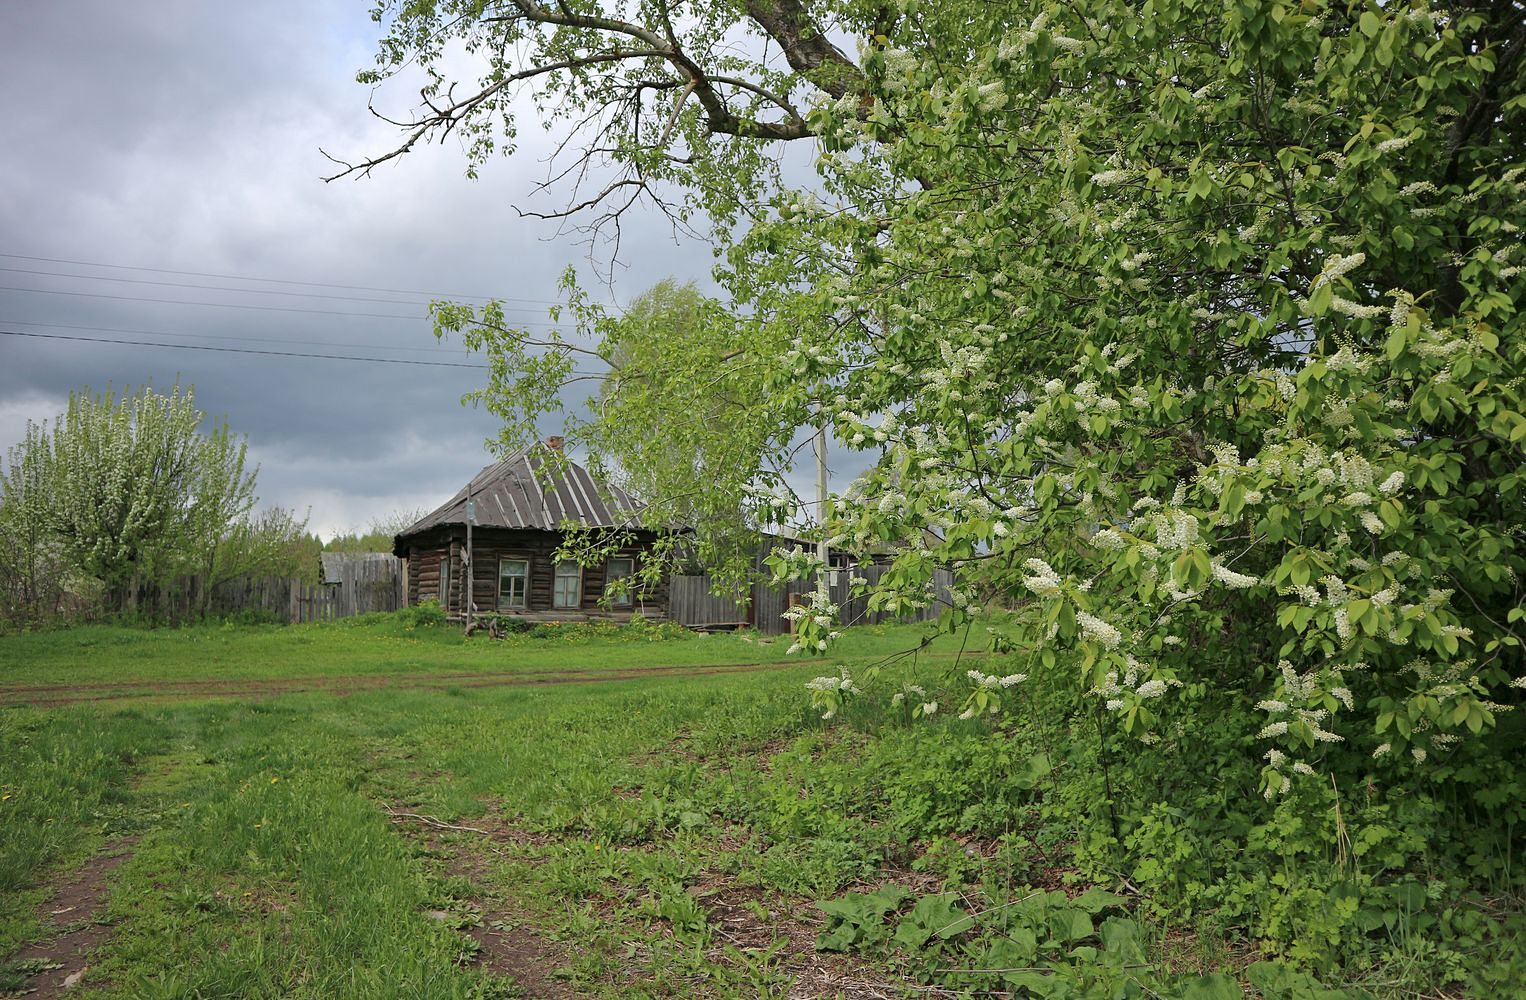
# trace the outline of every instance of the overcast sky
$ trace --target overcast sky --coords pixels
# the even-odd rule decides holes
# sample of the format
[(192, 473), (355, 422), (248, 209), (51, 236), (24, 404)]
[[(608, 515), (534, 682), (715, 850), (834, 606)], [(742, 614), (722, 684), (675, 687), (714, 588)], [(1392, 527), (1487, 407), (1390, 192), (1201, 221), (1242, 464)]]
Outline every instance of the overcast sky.
[[(441, 503), (490, 458), (482, 444), (496, 429), (490, 415), (460, 406), (460, 395), (481, 383), (480, 370), (106, 344), (105, 339), (473, 364), (474, 358), (433, 339), (424, 306), (430, 294), (511, 298), (521, 320), (543, 323), (561, 270), (573, 264), (613, 303), (624, 302), (665, 276), (708, 283), (712, 253), (699, 241), (682, 241), (652, 212), (627, 219), (620, 265), (607, 289), (598, 283), (588, 247), (550, 223), (519, 218), (553, 141), (527, 120), (519, 152), (468, 181), (457, 144), (423, 148), (361, 181), (322, 182), (332, 168), (318, 147), (348, 158), (389, 149), (396, 136), (366, 112), (369, 89), (354, 82), (355, 71), (371, 64), (377, 33), (366, 0), (285, 0), (248, 5), (162, 0), (146, 5), (90, 0), (0, 3), (0, 91), (10, 96), (0, 170), (0, 370), (0, 450), (18, 441), (28, 420), (44, 421), (61, 412), (71, 389), (192, 383), (200, 407), (248, 436), (262, 501), (311, 511), (310, 526), (324, 534), (365, 527), (375, 516)], [(399, 114), (408, 110), (408, 87), (384, 89), (380, 104)]]

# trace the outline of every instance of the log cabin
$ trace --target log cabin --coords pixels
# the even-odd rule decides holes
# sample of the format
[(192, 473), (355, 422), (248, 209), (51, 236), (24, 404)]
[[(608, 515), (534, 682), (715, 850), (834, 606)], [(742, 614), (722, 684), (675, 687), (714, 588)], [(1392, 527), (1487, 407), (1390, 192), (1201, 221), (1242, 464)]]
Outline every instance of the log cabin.
[[(493, 614), (535, 621), (629, 620), (632, 616), (667, 617), (668, 579), (624, 595), (607, 592), (610, 581), (634, 574), (658, 535), (637, 527), (640, 504), (618, 487), (597, 481), (582, 467), (561, 455), (562, 438), (552, 437), (545, 442), (517, 452), (483, 470), (442, 505), (394, 537), (393, 554), (405, 560), (407, 604), (437, 599), (452, 618)], [(587, 566), (554, 557), (571, 526), (620, 531), (625, 537), (619, 550), (599, 565)], [(468, 504), (474, 509), (470, 559), (466, 559)], [(465, 579), (467, 565), (472, 566), (469, 588)]]

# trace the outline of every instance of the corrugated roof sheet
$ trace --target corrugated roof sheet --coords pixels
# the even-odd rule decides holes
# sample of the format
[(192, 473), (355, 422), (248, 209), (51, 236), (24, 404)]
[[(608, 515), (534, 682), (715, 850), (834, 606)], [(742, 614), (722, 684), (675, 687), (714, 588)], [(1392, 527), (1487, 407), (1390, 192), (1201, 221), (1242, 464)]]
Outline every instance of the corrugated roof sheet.
[[(469, 484), (476, 509), (475, 526), (522, 529), (557, 530), (569, 522), (584, 527), (629, 527), (642, 505), (616, 486), (597, 483), (584, 468), (564, 458), (558, 470), (544, 445), (535, 445), (483, 469)], [(468, 488), (463, 486), (450, 500), (400, 533), (399, 539), (442, 525), (465, 525)]]

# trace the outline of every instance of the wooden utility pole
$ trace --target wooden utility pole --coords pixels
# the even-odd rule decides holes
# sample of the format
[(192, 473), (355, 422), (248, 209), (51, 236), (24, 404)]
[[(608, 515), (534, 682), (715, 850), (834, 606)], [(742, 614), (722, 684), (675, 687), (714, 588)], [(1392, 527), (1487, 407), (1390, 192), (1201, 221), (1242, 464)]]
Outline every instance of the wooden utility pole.
[(822, 564), (818, 579), (818, 590), (821, 595), (821, 603), (828, 603), (830, 596), (828, 570), (830, 554), (827, 538), (827, 527), (826, 523), (828, 474), (826, 457), (827, 439), (824, 414), (818, 406), (818, 425), (815, 432), (814, 449), (816, 460), (816, 478), (819, 537), (818, 544), (818, 557)]
[(466, 525), (466, 543), (463, 564), (463, 574), (465, 585), (463, 608), (466, 620), (464, 628), (467, 635), (470, 635), (474, 628), (475, 609), (474, 594), (474, 577), (472, 537), (472, 530), (475, 519), (475, 506), (472, 490), (473, 478), (468, 481), (465, 513)]

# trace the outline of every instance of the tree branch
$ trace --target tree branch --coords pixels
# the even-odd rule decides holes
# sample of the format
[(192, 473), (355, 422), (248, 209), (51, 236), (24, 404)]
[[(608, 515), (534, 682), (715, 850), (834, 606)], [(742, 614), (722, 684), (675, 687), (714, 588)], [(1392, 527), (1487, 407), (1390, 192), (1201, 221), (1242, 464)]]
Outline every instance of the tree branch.
[(799, 0), (746, 0), (745, 8), (749, 16), (779, 44), (790, 66), (832, 97), (840, 99), (850, 93), (863, 91), (864, 77), (857, 65), (832, 43), (821, 29), (809, 16)]
[(469, 97), (438, 108), (426, 99), (424, 104), (432, 110), (429, 115), (404, 123), (389, 119), (370, 107), (371, 113), (383, 121), (408, 128), (408, 136), (401, 145), (384, 154), (353, 164), (335, 157), (320, 148), (321, 155), (346, 169), (323, 178), (327, 183), (351, 175), (364, 177), (381, 164), (405, 154), (421, 139), (436, 131), (440, 132), (442, 138), (450, 132), (471, 112), (512, 84), (560, 70), (595, 64), (642, 58), (665, 57), (665, 52), (653, 49), (626, 49), (596, 53), (558, 61), (506, 76)]

